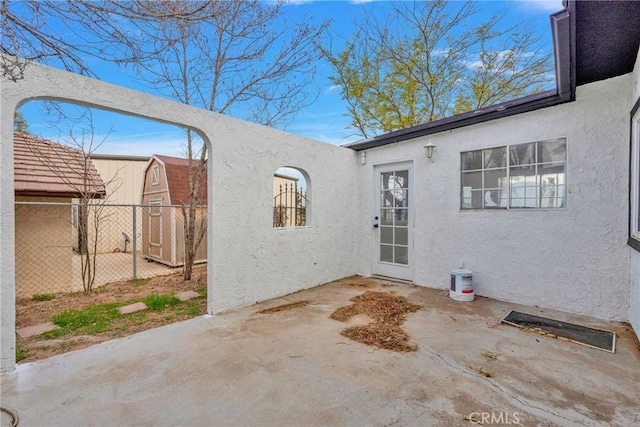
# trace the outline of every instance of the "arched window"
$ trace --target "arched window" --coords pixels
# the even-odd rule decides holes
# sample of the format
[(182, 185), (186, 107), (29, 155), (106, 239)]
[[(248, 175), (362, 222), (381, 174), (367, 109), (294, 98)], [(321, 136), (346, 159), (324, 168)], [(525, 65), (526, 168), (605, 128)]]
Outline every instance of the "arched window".
[(291, 228), (309, 226), (309, 211), (310, 207), (309, 198), (309, 183), (308, 176), (305, 171), (297, 168), (287, 167), (282, 167), (277, 170), (273, 177), (273, 228)]

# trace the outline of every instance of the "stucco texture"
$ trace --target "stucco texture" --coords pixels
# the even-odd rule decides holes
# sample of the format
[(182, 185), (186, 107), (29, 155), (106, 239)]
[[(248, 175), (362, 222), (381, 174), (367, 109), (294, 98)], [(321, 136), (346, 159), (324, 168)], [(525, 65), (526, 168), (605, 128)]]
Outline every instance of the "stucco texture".
[[(211, 313), (245, 305), (352, 275), (355, 271), (356, 199), (352, 196), (357, 192), (356, 169), (356, 154), (350, 150), (198, 109), (40, 65), (30, 64), (25, 69), (25, 78), (16, 82), (2, 81), (0, 168), (0, 296), (2, 312), (0, 372), (12, 371), (15, 360), (15, 267), (12, 127), (14, 112), (21, 104), (34, 99), (52, 99), (71, 102), (190, 128), (198, 132), (209, 146), (208, 176), (213, 185), (209, 186), (208, 202), (209, 210), (207, 244), (209, 249), (208, 266), (208, 306)], [(307, 227), (274, 231), (272, 225), (273, 173), (281, 167), (294, 167), (305, 172), (309, 199)]]
[[(373, 165), (403, 161), (413, 161), (414, 169), (414, 282), (424, 286), (447, 288), (450, 270), (457, 268), (460, 260), (472, 271), (475, 293), (482, 296), (610, 319), (623, 320), (627, 318), (630, 279), (629, 250), (627, 246), (628, 178), (628, 96), (630, 76), (621, 77), (580, 87), (575, 102), (373, 149), (367, 151), (367, 164), (359, 167), (359, 210), (361, 218), (371, 218), (373, 209)], [(567, 138), (568, 208), (553, 210), (512, 210), (460, 211), (460, 152), (558, 138)], [(359, 273), (371, 274), (370, 249), (373, 245), (371, 220), (360, 225)], [(423, 148), (429, 138), (437, 146), (432, 161), (426, 158)]]
[[(360, 156), (352, 150), (322, 143), (35, 64), (28, 65), (24, 80), (2, 83), (0, 166), (0, 245), (1, 372), (12, 371), (15, 360), (15, 227), (13, 187), (13, 116), (17, 107), (31, 99), (58, 99), (195, 129), (209, 146), (208, 177), (208, 309), (211, 314), (261, 301), (358, 273), (372, 274), (375, 166), (399, 162), (412, 162), (412, 257), (413, 283), (446, 289), (450, 273), (462, 259), (466, 268), (473, 270), (475, 294), (536, 306), (616, 320), (631, 319), (637, 332), (640, 325), (640, 258), (627, 247), (629, 138), (629, 89), (633, 78), (628, 75), (579, 87), (575, 102), (429, 136), (437, 147), (432, 160), (425, 158), (423, 147), (428, 141), (427, 137), (367, 150), (366, 165), (360, 165)], [(460, 211), (460, 152), (485, 148), (557, 138), (567, 138), (567, 209)], [(273, 229), (273, 173), (282, 167), (294, 167), (303, 173), (308, 188), (307, 222), (304, 227)]]

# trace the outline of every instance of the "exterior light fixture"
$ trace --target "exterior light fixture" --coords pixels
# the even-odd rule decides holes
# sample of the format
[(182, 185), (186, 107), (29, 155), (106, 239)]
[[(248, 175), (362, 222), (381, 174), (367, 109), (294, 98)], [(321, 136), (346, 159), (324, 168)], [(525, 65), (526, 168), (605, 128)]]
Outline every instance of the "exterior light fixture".
[(361, 165), (365, 165), (366, 163), (366, 153), (367, 152), (363, 151), (362, 150), (361, 155), (360, 161)]
[(431, 139), (429, 139), (428, 143), (423, 147), (425, 151), (426, 156), (428, 159), (432, 159), (434, 151), (434, 150), (436, 146), (435, 144), (431, 142)]

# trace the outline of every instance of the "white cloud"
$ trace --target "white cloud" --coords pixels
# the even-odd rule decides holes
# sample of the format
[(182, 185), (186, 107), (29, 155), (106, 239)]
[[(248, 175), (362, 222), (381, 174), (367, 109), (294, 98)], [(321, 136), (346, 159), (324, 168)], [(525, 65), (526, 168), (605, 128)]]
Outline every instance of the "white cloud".
[[(291, 6), (310, 4), (308, 3), (312, 3), (316, 0), (286, 0), (283, 2), (287, 5), (293, 5)], [(271, 1), (275, 3), (275, 0)]]
[(338, 85), (333, 85), (331, 86), (325, 90), (324, 94), (329, 94), (339, 90), (340, 88), (340, 86)]
[(158, 134), (150, 134), (148, 135), (127, 135), (121, 138), (113, 139), (108, 138), (104, 145), (99, 148), (98, 152), (102, 154), (130, 155), (137, 156), (150, 156), (154, 154), (159, 154), (180, 157), (185, 157), (185, 138), (176, 135)]
[(521, 0), (516, 3), (524, 9), (533, 9), (537, 11), (541, 11), (545, 12), (552, 13), (559, 11), (563, 9), (562, 0)]
[(317, 114), (306, 118), (301, 116), (287, 131), (292, 133), (310, 138), (319, 141), (329, 143), (335, 145), (340, 145), (363, 139), (361, 136), (352, 136), (353, 130), (345, 128), (348, 124), (348, 119), (343, 113), (334, 111), (325, 113)]

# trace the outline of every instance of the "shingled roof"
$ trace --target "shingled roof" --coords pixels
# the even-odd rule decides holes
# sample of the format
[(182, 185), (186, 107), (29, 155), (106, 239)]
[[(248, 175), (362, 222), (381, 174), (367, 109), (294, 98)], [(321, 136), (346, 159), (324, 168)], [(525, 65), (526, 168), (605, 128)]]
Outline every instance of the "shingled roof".
[[(16, 196), (81, 197), (83, 193), (90, 194), (92, 198), (102, 198), (107, 194), (104, 182), (91, 161), (80, 151), (57, 143), (20, 132), (14, 132), (14, 184)], [(85, 180), (89, 188), (84, 192)], [(88, 179), (84, 179), (86, 169)]]
[[(172, 205), (176, 205), (189, 203), (189, 159), (160, 155), (153, 156), (164, 164), (167, 185), (169, 193), (169, 201)], [(207, 205), (207, 170), (205, 168), (199, 193), (200, 204)], [(194, 174), (199, 160), (194, 160), (193, 166)]]

